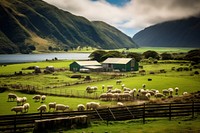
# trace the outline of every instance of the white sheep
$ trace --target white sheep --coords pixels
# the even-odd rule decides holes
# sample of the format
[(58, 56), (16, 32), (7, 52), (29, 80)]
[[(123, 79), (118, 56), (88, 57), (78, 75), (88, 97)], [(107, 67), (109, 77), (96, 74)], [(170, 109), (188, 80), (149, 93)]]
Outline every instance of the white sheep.
[(121, 87), (121, 89), (124, 89), (125, 85), (126, 84), (122, 84)]
[(42, 112), (46, 112), (47, 108), (48, 107), (44, 104), (37, 108), (38, 111)]
[(148, 91), (148, 94), (147, 92), (145, 96), (147, 97), (147, 100), (149, 100), (151, 96), (151, 95)]
[(91, 109), (95, 110), (93, 109), (96, 109), (100, 107), (100, 103), (94, 102), (88, 102), (86, 105), (87, 110)]
[(178, 95), (179, 88), (177, 87), (175, 87), (176, 96), (177, 95)]
[(22, 113), (24, 109), (24, 107), (22, 106), (14, 106), (16, 107), (12, 107), (11, 110), (11, 111), (15, 111), (17, 115), (18, 112), (21, 112)]
[(51, 102), (47, 105), (49, 105), (49, 110), (50, 112), (51, 108), (53, 108), (55, 112), (56, 104), (56, 102)]
[(17, 103), (17, 105), (23, 105), (27, 100), (27, 98), (25, 97), (17, 97), (16, 101)]
[(83, 104), (79, 104), (77, 107), (77, 110), (80, 111), (84, 111), (85, 110), (85, 106)]
[(46, 99), (46, 95), (42, 95), (41, 98), (41, 103), (43, 103)]
[(121, 107), (125, 105), (121, 102), (117, 102), (117, 105)]
[(68, 105), (60, 104), (56, 104), (56, 106), (55, 111), (59, 111), (60, 110), (64, 112), (65, 110), (69, 109), (69, 106)]
[(29, 108), (30, 108), (30, 104), (28, 103), (26, 103), (22, 106), (24, 107), (24, 111), (27, 112), (28, 112)]
[(188, 95), (188, 92), (183, 92), (183, 96)]
[(113, 85), (107, 85), (107, 90), (112, 89), (113, 89)]
[(34, 98), (33, 99), (36, 101), (40, 101), (41, 97), (41, 95), (36, 95), (32, 97)]
[(100, 100), (107, 100), (107, 93), (102, 93), (99, 97)]
[(156, 93), (155, 96), (157, 98), (161, 98), (165, 96), (161, 93)]
[(165, 89), (162, 91), (165, 96), (169, 95), (169, 90)]
[(169, 88), (169, 90), (168, 88), (170, 96), (174, 95), (173, 94), (173, 90), (174, 92), (173, 88)]
[(12, 101), (10, 100), (14, 101), (14, 98), (15, 100), (18, 96), (17, 95), (13, 93), (9, 93), (8, 96), (8, 101)]

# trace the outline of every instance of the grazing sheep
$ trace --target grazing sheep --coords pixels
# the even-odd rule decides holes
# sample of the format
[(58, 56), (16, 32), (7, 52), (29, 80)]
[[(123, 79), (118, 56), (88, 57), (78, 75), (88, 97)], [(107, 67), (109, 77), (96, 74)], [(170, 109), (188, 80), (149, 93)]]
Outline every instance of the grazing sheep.
[(22, 106), (14, 106), (16, 107), (12, 107), (11, 110), (11, 111), (15, 111), (17, 115), (18, 112), (21, 112), (22, 113), (24, 109), (24, 107)]
[(28, 111), (30, 107), (30, 104), (29, 103), (25, 103), (23, 106), (25, 112), (29, 112)]
[(124, 87), (124, 91), (131, 91), (131, 89), (126, 87)]
[(27, 98), (25, 97), (17, 97), (16, 101), (17, 103), (17, 105), (23, 105), (27, 100)]
[(111, 93), (121, 93), (122, 91), (121, 90), (116, 88), (117, 89), (111, 90)]
[(92, 87), (88, 86), (86, 88), (86, 92), (88, 93), (92, 93), (96, 91), (97, 89), (97, 87), (95, 86)]
[(117, 84), (121, 84), (123, 82), (121, 80), (117, 80), (116, 83)]
[(83, 104), (79, 104), (77, 107), (77, 110), (80, 111), (84, 111), (85, 110), (85, 106)]
[(173, 88), (169, 88), (169, 90), (168, 88), (170, 96), (174, 95), (173, 94)]
[(42, 101), (40, 102), (43, 103), (46, 99), (46, 95), (42, 95), (41, 98)]
[(107, 85), (107, 90), (112, 89), (113, 89), (113, 85)]
[(165, 96), (166, 95), (164, 95), (161, 93), (156, 93), (155, 96), (157, 98), (161, 98)]
[(125, 105), (121, 102), (117, 102), (117, 105), (121, 107)]
[(152, 97), (155, 93), (154, 91), (150, 90), (148, 91), (147, 92), (151, 94)]
[(34, 99), (36, 101), (40, 101), (41, 97), (41, 95), (35, 95), (35, 97), (34, 95), (32, 99)]
[(100, 107), (100, 103), (94, 102), (90, 102), (86, 104), (86, 105), (87, 110), (94, 109), (92, 110), (99, 108)]
[(60, 110), (64, 112), (65, 110), (69, 109), (69, 106), (68, 105), (60, 104), (56, 104), (55, 111), (59, 111)]
[(183, 96), (188, 95), (188, 92), (183, 92)]
[(147, 92), (145, 96), (147, 97), (148, 101), (149, 100), (151, 96), (152, 95), (148, 92), (148, 94)]
[(46, 112), (47, 108), (48, 107), (44, 104), (42, 105), (38, 108), (36, 109), (41, 112)]
[(8, 101), (12, 101), (10, 100), (14, 101), (18, 96), (17, 95), (13, 93), (9, 93), (8, 96)]
[(163, 93), (165, 96), (169, 95), (169, 90), (165, 89), (164, 88)]
[(56, 102), (51, 102), (47, 105), (49, 105), (49, 110), (50, 112), (51, 108), (53, 108), (55, 112), (56, 104)]
[(107, 100), (107, 93), (102, 93), (99, 97), (100, 100)]

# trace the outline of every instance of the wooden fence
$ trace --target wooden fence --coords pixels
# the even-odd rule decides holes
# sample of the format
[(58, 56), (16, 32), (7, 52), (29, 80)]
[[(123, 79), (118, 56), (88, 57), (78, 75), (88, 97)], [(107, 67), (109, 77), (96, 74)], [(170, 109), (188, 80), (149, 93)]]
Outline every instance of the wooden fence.
[(0, 132), (16, 132), (28, 129), (33, 129), (35, 120), (51, 119), (54, 118), (65, 117), (69, 116), (74, 117), (72, 116), (87, 115), (92, 120), (113, 121), (136, 119), (142, 119), (142, 122), (145, 123), (145, 119), (148, 118), (157, 118), (159, 117), (168, 118), (170, 121), (172, 117), (185, 116), (190, 116), (194, 118), (196, 113), (200, 113), (200, 102), (192, 102), (188, 103), (175, 103), (153, 104), (147, 104), (130, 106), (118, 107), (106, 108), (102, 108), (95, 110), (82, 111), (82, 112), (78, 111), (58, 112), (35, 113), (29, 114), (7, 115), (0, 116)]

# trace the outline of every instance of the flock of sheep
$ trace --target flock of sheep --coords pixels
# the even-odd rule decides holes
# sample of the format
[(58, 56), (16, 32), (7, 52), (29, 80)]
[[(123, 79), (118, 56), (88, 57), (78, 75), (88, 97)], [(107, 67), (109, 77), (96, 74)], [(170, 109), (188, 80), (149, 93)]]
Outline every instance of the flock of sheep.
[[(16, 99), (17, 105), (17, 106), (11, 108), (11, 112), (12, 111), (16, 112), (16, 115), (19, 111), (21, 113), (25, 112), (29, 112), (28, 111), (30, 107), (30, 104), (25, 102), (27, 101), (27, 98), (25, 97), (19, 97), (15, 94), (13, 93), (9, 93), (8, 96), (8, 101), (15, 101)], [(69, 106), (67, 105), (62, 104), (58, 104), (55, 102), (51, 102), (48, 104), (49, 110), (49, 111), (53, 110), (54, 111), (63, 111), (63, 112), (67, 110), (69, 110)], [(89, 110), (92, 109), (96, 109), (100, 107), (100, 103), (94, 102), (89, 102), (85, 104), (87, 105), (86, 106), (82, 104), (79, 104), (77, 107), (77, 111), (84, 111), (85, 109)], [(40, 102), (40, 99), (42, 104), (46, 99), (46, 96), (44, 95), (34, 95), (32, 99), (36, 101), (34, 102)], [(45, 104), (40, 105), (37, 109), (37, 111), (42, 112), (40, 113), (45, 112), (47, 111), (47, 105)]]
[[(173, 94), (178, 95), (179, 91), (179, 89), (178, 87), (166, 89), (162, 90), (162, 92), (158, 92), (160, 91), (155, 89), (148, 90), (150, 89), (146, 89), (146, 85), (144, 84), (143, 83), (142, 88), (138, 89), (135, 88), (133, 89), (128, 88), (124, 85), (126, 84), (122, 84), (120, 89), (117, 88), (113, 89), (113, 85), (108, 85), (107, 87), (107, 91), (106, 93), (102, 93), (99, 97), (100, 100), (107, 101), (120, 101), (137, 100), (150, 100), (150, 99), (153, 95), (156, 98), (162, 98), (167, 97), (172, 98), (173, 96)], [(121, 84), (122, 82), (121, 80), (117, 80), (116, 83), (117, 84)], [(183, 95), (187, 95), (188, 94), (187, 92), (183, 92)], [(102, 85), (102, 89), (106, 88), (104, 87), (106, 86)]]

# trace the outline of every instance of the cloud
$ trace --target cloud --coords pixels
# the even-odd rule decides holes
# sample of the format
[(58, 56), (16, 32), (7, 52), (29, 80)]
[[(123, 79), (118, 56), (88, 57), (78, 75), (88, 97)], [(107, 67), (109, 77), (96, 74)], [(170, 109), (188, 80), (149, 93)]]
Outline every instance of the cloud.
[[(62, 9), (70, 12), (76, 15), (85, 17), (91, 21), (102, 21), (106, 22), (111, 25), (116, 27), (123, 31), (127, 31), (127, 29), (131, 29), (134, 31), (132, 32), (137, 31), (151, 25), (162, 22), (172, 20), (184, 18), (186, 18), (190, 16), (194, 16), (199, 15), (200, 11), (200, 0), (131, 0), (122, 6), (117, 6), (113, 4), (111, 4), (105, 0), (49, 0), (43, 0)], [(130, 35), (130, 31), (128, 34)]]

